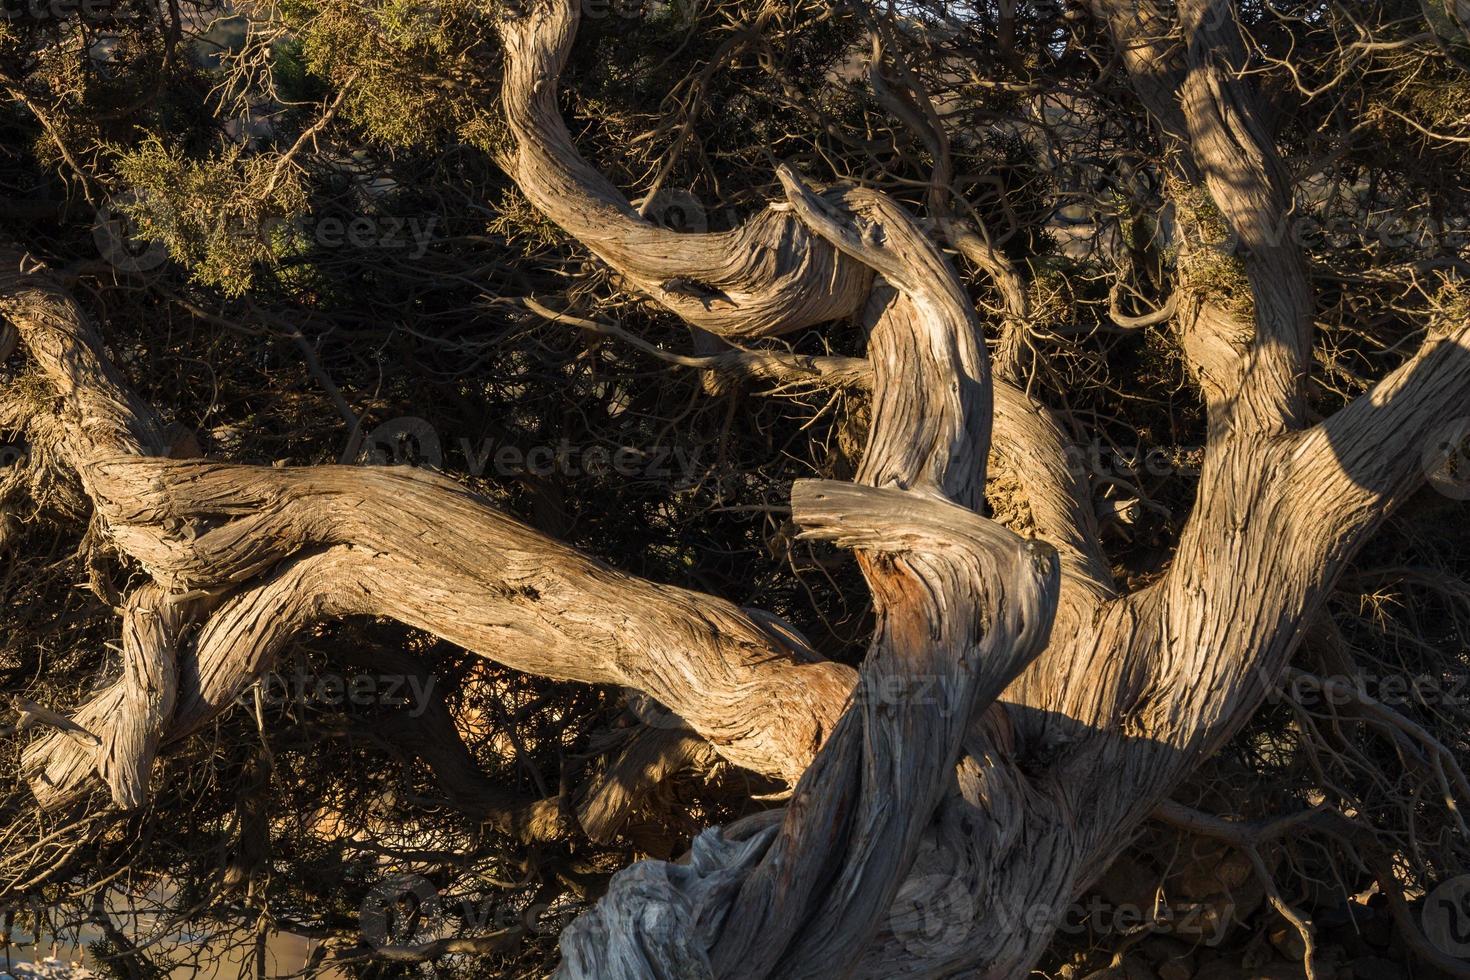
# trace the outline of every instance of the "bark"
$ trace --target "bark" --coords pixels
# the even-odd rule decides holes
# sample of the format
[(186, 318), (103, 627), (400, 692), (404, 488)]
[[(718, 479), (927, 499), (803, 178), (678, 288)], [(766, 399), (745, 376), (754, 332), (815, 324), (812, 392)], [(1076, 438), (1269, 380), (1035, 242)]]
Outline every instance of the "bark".
[[(1178, 25), (1146, 5), (1101, 3), (1145, 103), (1191, 155), (1179, 178), (1211, 194), (1240, 242), (1253, 302), (1248, 320), (1217, 296), (1193, 295), (1180, 304), (1185, 347), (1210, 398), (1214, 425), (1198, 500), (1170, 572), (1149, 590), (1113, 599), (1099, 574), (1066, 577), (1051, 644), (972, 730), (954, 780), (916, 854), (903, 894), (925, 900), (948, 890), (970, 914), (944, 943), (916, 945), (901, 901), (853, 969), (871, 976), (1020, 975), (1041, 955), (1063, 904), (1101, 872), (1137, 826), (1186, 774), (1246, 720), (1283, 667), (1345, 561), (1393, 505), (1421, 480), (1418, 451), (1430, 434), (1429, 419), (1466, 403), (1465, 327), (1427, 346), (1410, 364), (1338, 417), (1301, 432), (1300, 391), (1311, 300), (1300, 259), (1282, 234), (1290, 191), (1247, 82), (1233, 72), (1238, 54), (1224, 5), (1188, 4)], [(756, 919), (772, 951), (755, 956), (741, 907), (717, 913), (749, 866), (770, 858), (772, 827), (754, 825), (697, 842), (688, 868), (641, 867), (626, 871), (591, 921), (572, 930), (564, 942), (568, 975), (666, 975), (765, 976), (848, 962), (804, 957), (836, 929), (852, 944), (870, 918), (805, 920), (799, 938), (787, 926), (820, 903), (795, 871), (786, 872), (781, 922)], [(529, 76), (546, 90), (562, 63), (576, 13), (567, 4), (534, 5), (506, 28), (513, 69), (507, 76), (506, 105)], [(1076, 485), (1046, 468), (1030, 471), (1027, 491), (1051, 493), (1053, 521), (1062, 528), (1073, 518), (1069, 552), (1081, 563), (1094, 551)], [(1361, 436), (1377, 446), (1401, 439), (1402, 453), (1356, 456), (1340, 451)], [(519, 141), (554, 147), (543, 118), (515, 125)], [(540, 207), (575, 236), (581, 228), (560, 199), (540, 198)], [(615, 240), (627, 226), (608, 214), (595, 231), (600, 241)], [(894, 351), (875, 333), (870, 352), (875, 370)], [(799, 795), (781, 830), (820, 819), (802, 814)], [(553, 151), (570, 169), (576, 151), (558, 136)], [(850, 226), (845, 241), (860, 256), (864, 232)], [(935, 384), (920, 355), (915, 388)], [(830, 826), (809, 845), (815, 852), (841, 832)], [(1391, 407), (1384, 397), (1405, 384), (1412, 390)], [(692, 941), (704, 914), (720, 923)], [(930, 444), (932, 428), (913, 428), (918, 446)], [(656, 908), (641, 932), (634, 908)], [(812, 225), (840, 244), (845, 240), (819, 220)], [(1124, 11), (1146, 10), (1143, 31)], [(864, 461), (865, 472), (884, 472), (882, 459)], [(1334, 495), (1324, 521), (1322, 488)], [(1036, 444), (1016, 439), (1018, 458)], [(600, 253), (621, 272), (622, 256)], [(875, 379), (875, 401), (891, 397)], [(823, 883), (845, 897), (837, 877)], [(836, 736), (822, 757), (842, 750)], [(928, 278), (931, 292), (948, 286)]]
[[(650, 694), (739, 765), (794, 780), (835, 721), (851, 684), (849, 668), (817, 661), (797, 636), (722, 600), (631, 578), (498, 514), (445, 478), (408, 470), (327, 466), (294, 470), (120, 457), (97, 465), (91, 474), (114, 541), (178, 596), (228, 590), (217, 611), (205, 622), (181, 675), (178, 703), (165, 742), (196, 732), (250, 687), (294, 636), (310, 626), (349, 616), (383, 616), (429, 632), (511, 667), (559, 679), (627, 686)], [(27, 751), (28, 765), (43, 767), (53, 787), (74, 787), (76, 745), (48, 739)], [(110, 701), (82, 714), (101, 724), (112, 715)]]
[[(565, 932), (563, 976), (793, 977), (848, 974), (864, 959), (864, 941), (881, 926), (920, 852), (934, 846), (931, 819), (948, 792), (973, 711), (984, 711), (1045, 644), (1055, 616), (1059, 569), (1053, 548), (1021, 539), (973, 512), (982, 500), (990, 431), (990, 395), (981, 330), (952, 270), (908, 215), (882, 196), (859, 190), (819, 197), (785, 168), (779, 173), (795, 212), (817, 233), (882, 276), (868, 307), (874, 399), (872, 427), (856, 485), (800, 482), (793, 492), (793, 516), (811, 535), (856, 548), (874, 598), (877, 626), (852, 705), (802, 780), (779, 825), (763, 827), (746, 840), (709, 831), (697, 841), (688, 866), (646, 862), (616, 876), (610, 893)], [(916, 696), (928, 684), (946, 695), (939, 699)]]
[[(574, 3), (537, 1), (500, 24), (508, 60), (500, 96), (516, 147), (504, 163), (526, 196), (570, 235), (613, 268), (629, 287), (645, 294), (698, 329), (738, 342), (788, 333), (823, 321), (862, 315), (869, 302), (874, 270), (808, 228), (795, 214), (791, 201), (774, 202), (735, 232), (707, 235), (683, 234), (662, 229), (642, 219), (619, 191), (579, 155), (557, 108), (557, 81), (572, 47), (580, 12)], [(1062, 552), (1067, 568), (1105, 592), (1112, 584), (1097, 536), (1096, 519), (1085, 479), (1065, 453), (1071, 443), (1045, 411), (1010, 382), (996, 382), (995, 413), (1003, 428), (996, 450), (1037, 504), (1038, 531)], [(754, 351), (750, 371), (757, 376), (770, 372), (772, 360)], [(842, 374), (842, 366), (828, 362), (827, 374)], [(944, 288), (959, 288), (948, 275)]]
[(646, 221), (615, 187), (578, 155), (557, 106), (557, 79), (566, 63), (580, 12), (573, 4), (529, 5), (524, 12), (509, 14), (502, 30), (507, 58), (501, 103), (517, 145), (506, 165), (529, 200), (554, 218), (570, 235), (619, 272), (631, 287), (652, 296), (692, 324), (720, 336), (755, 337), (788, 332), (855, 313), (865, 300), (871, 283), (871, 271), (812, 234), (784, 208), (767, 208), (732, 232), (683, 235)]
[(161, 737), (177, 703), (178, 684), (176, 655), (183, 627), (191, 620), (189, 603), (172, 602), (166, 593), (151, 583), (132, 592), (123, 615), (122, 674), (117, 684), (118, 698), (117, 714), (106, 728), (98, 750), (97, 770), (118, 805), (129, 809), (141, 806), (146, 797), (149, 777)]
[[(123, 680), (80, 710), (78, 720), (114, 748), (170, 742), (198, 730), (246, 690), (299, 631), (346, 615), (393, 617), (516, 668), (563, 679), (627, 686), (651, 694), (737, 764), (795, 782), (835, 722), (854, 680), (850, 668), (818, 660), (795, 631), (778, 619), (718, 599), (629, 577), (507, 518), (447, 479), (407, 468), (321, 467), (275, 468), (170, 460), (137, 453), (166, 446), (156, 415), (129, 392), (104, 356), (91, 321), (39, 270), (0, 282), (8, 298), (3, 309), (63, 401), (69, 456), (119, 549), (137, 559), (163, 588), (169, 629), (139, 628), (137, 618), (158, 613), (159, 598), (131, 600)], [(76, 794), (98, 762), (72, 739), (46, 738), (28, 747), (25, 759), (40, 800), (52, 806)], [(142, 705), (152, 679), (166, 680), (174, 636), (190, 618), (172, 604), (198, 600), (200, 631), (178, 670), (177, 709), (148, 709), (147, 734), (110, 734), (124, 702)], [(18, 270), (22, 257), (13, 252), (2, 267)], [(121, 805), (139, 801), (131, 789), (116, 798)], [(109, 761), (109, 772), (143, 764)]]
[[(814, 190), (783, 168), (784, 197), (731, 234), (683, 236), (650, 225), (578, 155), (556, 110), (556, 82), (577, 28), (572, 0), (536, 0), (502, 24), (507, 56), (503, 101), (517, 147), (506, 163), (530, 200), (624, 279), (699, 329), (746, 341), (858, 315), (870, 331), (867, 364), (802, 364), (870, 378), (874, 419), (857, 484), (798, 483), (792, 513), (808, 534), (855, 549), (874, 597), (878, 625), (860, 674), (820, 661), (783, 623), (713, 597), (634, 579), (520, 525), (431, 473), (325, 466), (282, 470), (168, 458), (156, 416), (126, 389), (82, 311), (15, 253), (0, 261), (0, 307), (60, 396), (69, 458), (116, 545), (154, 578), (128, 602), (123, 680), (76, 712), (75, 722), (103, 737), (105, 754), (58, 733), (34, 742), (25, 761), (43, 803), (66, 799), (100, 771), (120, 805), (136, 804), (152, 748), (197, 730), (247, 688), (300, 629), (349, 615), (389, 616), (500, 662), (549, 677), (630, 686), (665, 703), (728, 760), (797, 783), (789, 807), (700, 835), (686, 863), (643, 862), (617, 875), (606, 897), (562, 936), (566, 977), (1022, 976), (1048, 946), (1060, 909), (1103, 870), (1156, 805), (1248, 718), (1282, 670), (1345, 563), (1384, 517), (1422, 482), (1421, 452), (1439, 421), (1470, 404), (1470, 326), (1447, 323), (1401, 368), (1336, 416), (1308, 429), (1299, 401), (1312, 299), (1297, 255), (1276, 237), (1291, 196), (1219, 4), (1181, 3), (1178, 24), (1153, 8), (1098, 2), (1144, 102), (1191, 157), (1176, 177), (1211, 196), (1242, 243), (1253, 308), (1248, 317), (1212, 296), (1185, 296), (1174, 315), (1211, 405), (1212, 429), (1196, 501), (1169, 571), (1145, 590), (1116, 596), (1097, 537), (1086, 480), (1068, 462), (1066, 433), (1046, 410), (989, 377), (982, 329), (950, 266), (909, 215), (881, 195), (851, 187)], [(980, 516), (990, 455), (1020, 478), (1047, 545), (1021, 538)], [(937, 900), (954, 913), (938, 936), (923, 931)], [(758, 356), (720, 362), (769, 372), (792, 368)], [(629, 764), (657, 779), (666, 765), (633, 756)]]
[(1174, 177), (1181, 185), (1199, 190), (1230, 226), (1226, 240), (1182, 243), (1188, 249), (1214, 252), (1213, 261), (1239, 260), (1248, 281), (1253, 309), (1246, 317), (1212, 295), (1193, 290), (1187, 278), (1179, 284), (1188, 295), (1181, 305), (1181, 344), (1211, 404), (1212, 422), (1219, 428), (1251, 428), (1273, 433), (1302, 427), (1304, 420), (1303, 384), (1310, 364), (1309, 330), (1313, 303), (1302, 252), (1291, 235), (1292, 184), (1265, 124), (1260, 99), (1244, 75), (1246, 60), (1232, 5), (1221, 0), (1190, 0), (1179, 4), (1177, 22), (1151, 0), (1093, 0), (1093, 11), (1109, 30), (1140, 100), (1158, 123), (1164, 140), (1177, 151)]

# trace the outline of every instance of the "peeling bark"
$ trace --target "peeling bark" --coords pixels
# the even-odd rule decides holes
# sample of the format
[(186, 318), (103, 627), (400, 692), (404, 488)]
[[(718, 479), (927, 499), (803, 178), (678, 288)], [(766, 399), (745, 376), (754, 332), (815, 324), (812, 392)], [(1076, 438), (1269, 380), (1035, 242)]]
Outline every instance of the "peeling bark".
[[(503, 100), (517, 148), (507, 163), (526, 196), (637, 291), (720, 338), (756, 340), (841, 317), (860, 317), (870, 333), (866, 364), (713, 356), (688, 366), (761, 372), (831, 372), (868, 381), (875, 411), (857, 483), (798, 482), (792, 514), (808, 535), (854, 549), (873, 594), (878, 624), (860, 674), (819, 660), (789, 627), (715, 597), (635, 579), (517, 524), (447, 480), (421, 472), (329, 466), (278, 469), (169, 458), (157, 416), (127, 389), (79, 306), (16, 252), (0, 259), (0, 308), (59, 395), (68, 455), (114, 544), (154, 578), (127, 601), (122, 679), (76, 712), (75, 723), (102, 736), (100, 749), (56, 732), (31, 744), (24, 763), (43, 806), (62, 802), (99, 775), (122, 807), (141, 803), (153, 752), (205, 725), (253, 683), (301, 629), (349, 616), (387, 616), (517, 669), (564, 680), (627, 685), (664, 703), (727, 760), (797, 784), (789, 806), (698, 837), (686, 863), (643, 862), (617, 875), (607, 896), (563, 935), (565, 977), (1021, 976), (1045, 950), (1064, 905), (1103, 870), (1149, 813), (1256, 710), (1356, 548), (1423, 479), (1420, 451), (1441, 419), (1470, 408), (1470, 324), (1450, 324), (1374, 390), (1310, 429), (1300, 404), (1313, 302), (1299, 254), (1280, 237), (1292, 189), (1264, 127), (1223, 4), (1183, 2), (1178, 23), (1153, 6), (1097, 1), (1143, 101), (1188, 159), (1176, 176), (1209, 195), (1242, 243), (1253, 308), (1249, 317), (1212, 295), (1185, 294), (1171, 312), (1210, 405), (1212, 426), (1197, 498), (1170, 569), (1145, 590), (1117, 596), (1097, 536), (1086, 480), (1068, 462), (1066, 432), (1042, 407), (989, 377), (982, 327), (948, 262), (908, 214), (882, 195), (856, 188), (814, 189), (783, 167), (785, 196), (733, 233), (687, 236), (650, 225), (578, 155), (556, 110), (556, 83), (576, 31), (577, 6), (569, 0), (536, 0), (502, 24), (508, 57)], [(990, 452), (1021, 479), (1045, 544), (1023, 539), (980, 516)], [(693, 747), (684, 737), (633, 744), (622, 762), (655, 781)], [(582, 820), (596, 835), (628, 806), (604, 783), (579, 802)], [(947, 935), (925, 940), (914, 908), (942, 897), (960, 911)], [(472, 777), (458, 757), (439, 760), (451, 779)]]
[[(721, 600), (628, 577), (500, 514), (448, 479), (406, 468), (316, 467), (285, 469), (163, 459), (137, 454), (146, 445), (159, 452), (166, 446), (154, 414), (126, 390), (82, 311), (39, 272), (12, 280), (4, 310), (59, 393), (86, 392), (69, 411), (69, 457), (105, 520), (113, 543), (148, 569), (167, 597), (149, 591), (129, 617), (125, 678), (78, 713), (116, 751), (184, 737), (212, 719), (264, 673), (291, 637), (310, 625), (352, 615), (392, 617), (516, 668), (563, 679), (628, 686), (655, 697), (739, 765), (795, 782), (835, 722), (854, 680), (851, 669), (819, 660), (789, 626)], [(51, 805), (74, 794), (95, 764), (74, 740), (47, 738), (28, 747), (25, 761), (41, 800)], [(187, 620), (177, 603), (198, 599), (211, 610), (179, 669), (178, 706), (161, 732), (158, 721), (168, 716), (166, 697), (128, 734), (108, 735), (124, 700), (141, 707), (167, 678), (172, 639)], [(137, 771), (140, 761), (111, 760), (121, 803), (138, 803), (125, 769)], [(167, 628), (142, 623), (149, 615), (162, 615)]]

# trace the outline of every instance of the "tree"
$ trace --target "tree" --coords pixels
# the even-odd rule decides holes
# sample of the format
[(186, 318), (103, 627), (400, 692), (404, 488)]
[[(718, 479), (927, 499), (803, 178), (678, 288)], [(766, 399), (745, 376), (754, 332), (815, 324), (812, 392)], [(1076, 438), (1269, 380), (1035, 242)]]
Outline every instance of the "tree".
[[(1416, 895), (1465, 869), (1465, 706), (1443, 696), (1393, 700), (1364, 657), (1399, 657), (1395, 676), (1465, 677), (1461, 450), (1470, 426), (1470, 305), (1466, 304), (1470, 16), (1431, 5), (1161, 3), (672, 5), (259, 3), (240, 8), (118, 0), (89, 9), (19, 9), (0, 32), (12, 188), (55, 190), (16, 216), (0, 265), (9, 374), (0, 416), (16, 447), (3, 490), (11, 565), (7, 686), (20, 697), (3, 897), (38, 896), (100, 923), (118, 969), (151, 968), (147, 943), (113, 923), (104, 896), (123, 870), (182, 882), (170, 913), (241, 925), (259, 974), (272, 928), (329, 936), (311, 968), (548, 952), (522, 918), (473, 935), (406, 942), (351, 921), (352, 900), (389, 866), (509, 869), (526, 904), (579, 912), (558, 938), (567, 977), (1022, 976), (1051, 951), (1068, 908), (1150, 826), (1207, 836), (1246, 855), (1272, 906), (1300, 933), (1308, 975), (1329, 975), (1310, 922), (1264, 859), (1288, 830), (1312, 835), (1323, 855), (1299, 862), (1376, 880), (1420, 966), (1464, 977), (1470, 968), (1418, 927)], [(407, 710), (379, 695), (332, 711), (268, 695), (289, 663), (351, 665), (418, 682)], [(1196, 472), (1116, 472), (1088, 449), (1124, 442), (1196, 446)], [(646, 447), (710, 449), (718, 464), (692, 481), (640, 464)], [(517, 450), (483, 455), (456, 479), (440, 434), (465, 432)], [(566, 433), (599, 450), (568, 474)], [(351, 465), (410, 452), (425, 466)], [(937, 905), (952, 913), (942, 936), (924, 932)], [(401, 762), (390, 774), (362, 763), (384, 750)]]

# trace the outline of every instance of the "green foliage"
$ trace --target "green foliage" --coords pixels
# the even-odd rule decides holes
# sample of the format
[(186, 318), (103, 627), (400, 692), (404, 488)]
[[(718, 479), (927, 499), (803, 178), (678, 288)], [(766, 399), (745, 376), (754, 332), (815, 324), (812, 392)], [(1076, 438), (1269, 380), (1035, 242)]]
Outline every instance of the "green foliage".
[(1212, 297), (1225, 308), (1247, 322), (1254, 316), (1254, 300), (1241, 257), (1237, 254), (1233, 234), (1228, 222), (1204, 187), (1188, 187), (1175, 182), (1171, 191), (1176, 218), (1183, 233), (1177, 249), (1177, 270), (1181, 281), (1186, 287)]
[(364, 4), (342, 0), (288, 0), (280, 9), (295, 35), (277, 61), (288, 86), (305, 71), (349, 88), (345, 106), (347, 117), (362, 127), (371, 138), (391, 146), (410, 147), (461, 131), (476, 145), (490, 146), (500, 122), (493, 111), (493, 89), (482, 73), (486, 39), (494, 35), (486, 5), (463, 0), (430, 3), (423, 0), (373, 0)]
[(114, 202), (136, 223), (139, 238), (164, 244), (173, 258), (187, 266), (196, 282), (217, 288), (227, 296), (240, 296), (252, 286), (257, 265), (273, 261), (290, 243), (290, 222), (301, 215), (306, 199), (289, 161), (274, 155), (245, 156), (241, 145), (231, 145), (204, 159), (190, 159), (164, 145), (161, 139), (151, 138), (118, 159), (118, 174), (134, 191)]

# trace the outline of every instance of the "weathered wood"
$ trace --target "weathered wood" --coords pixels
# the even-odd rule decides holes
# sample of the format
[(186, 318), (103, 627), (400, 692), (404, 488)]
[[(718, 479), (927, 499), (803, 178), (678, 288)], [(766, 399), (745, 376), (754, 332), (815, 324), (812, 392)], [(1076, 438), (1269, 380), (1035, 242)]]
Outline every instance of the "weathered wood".
[(1092, 0), (1093, 13), (1108, 27), (1139, 97), (1179, 153), (1175, 155), (1174, 179), (1216, 207), (1230, 227), (1230, 240), (1181, 246), (1214, 253), (1206, 258), (1211, 264), (1239, 263), (1248, 281), (1253, 309), (1248, 317), (1228, 309), (1219, 296), (1197, 292), (1187, 278), (1179, 285), (1186, 294), (1178, 304), (1178, 330), (1193, 371), (1211, 401), (1213, 425), (1275, 433), (1304, 425), (1304, 382), (1310, 363), (1309, 331), (1313, 302), (1301, 249), (1291, 232), (1291, 183), (1263, 121), (1261, 101), (1242, 73), (1246, 61), (1232, 5), (1222, 0), (1188, 0), (1179, 4), (1177, 20), (1151, 0)]
[[(184, 667), (178, 709), (167, 738), (189, 734), (224, 709), (264, 672), (291, 637), (313, 623), (354, 615), (388, 616), (518, 669), (561, 679), (621, 685), (648, 692), (738, 764), (795, 781), (835, 721), (852, 682), (850, 669), (817, 660), (788, 630), (772, 630), (760, 619), (721, 599), (631, 579), (496, 512), (445, 479), (406, 469), (325, 467), (296, 470), (129, 458), (99, 466), (100, 500), (119, 544), (175, 591), (227, 589), (230, 595), (207, 620)], [(33, 746), (26, 756), (74, 755), (74, 747), (57, 740)], [(129, 486), (147, 487), (126, 499)]]
[(190, 603), (172, 601), (164, 591), (150, 582), (131, 593), (123, 614), (122, 673), (117, 683), (118, 704), (116, 713), (106, 721), (98, 751), (97, 770), (119, 808), (134, 809), (145, 803), (150, 774), (161, 740), (172, 717), (178, 696), (177, 652), (183, 629), (193, 619)]
[[(1307, 429), (1298, 406), (1310, 296), (1295, 258), (1274, 242), (1290, 199), (1219, 3), (1185, 2), (1181, 21), (1149, 5), (1099, 3), (1145, 103), (1189, 159), (1176, 175), (1191, 191), (1208, 191), (1231, 226), (1256, 246), (1245, 260), (1255, 309), (1249, 316), (1188, 288), (1173, 311), (1182, 345), (1210, 400), (1212, 430), (1195, 506), (1170, 569), (1145, 590), (1114, 597), (1091, 519), (1087, 482), (1067, 465), (1065, 434), (1042, 410), (988, 379), (979, 325), (948, 264), (904, 211), (868, 190), (809, 190), (791, 170), (781, 172), (788, 197), (728, 235), (682, 236), (649, 225), (577, 153), (556, 111), (556, 82), (577, 25), (571, 0), (535, 0), (506, 20), (505, 105), (517, 147), (510, 168), (532, 201), (624, 278), (694, 325), (731, 338), (761, 338), (835, 317), (864, 316), (875, 414), (859, 486), (798, 483), (793, 514), (812, 534), (855, 548), (875, 598), (878, 625), (856, 689), (852, 671), (818, 661), (790, 631), (719, 599), (633, 579), (514, 523), (446, 480), (420, 473), (335, 467), (280, 469), (167, 460), (156, 417), (125, 386), (75, 302), (12, 256), (0, 262), (0, 307), (60, 396), (67, 454), (119, 548), (144, 564), (157, 583), (131, 601), (139, 611), (184, 595), (202, 628), (179, 655), (177, 705), (169, 717), (167, 651), (178, 629), (139, 618), (125, 681), (79, 709), (74, 720), (112, 746), (103, 760), (91, 743), (57, 732), (30, 745), (25, 761), (43, 803), (63, 798), (102, 769), (121, 803), (136, 802), (153, 743), (193, 732), (244, 691), (300, 629), (348, 615), (388, 615), (512, 666), (552, 677), (626, 685), (658, 698), (730, 760), (799, 782), (787, 809), (700, 836), (686, 864), (643, 862), (617, 876), (608, 897), (563, 936), (566, 976), (1023, 976), (1049, 942), (1057, 911), (1100, 873), (1153, 807), (1250, 716), (1322, 605), (1346, 559), (1423, 478), (1420, 451), (1442, 419), (1470, 410), (1470, 325), (1444, 324), (1404, 366), (1333, 418)], [(1061, 548), (1062, 583), (1049, 553), (978, 516), (990, 452), (1024, 476), (1039, 531)], [(915, 906), (944, 896), (958, 911), (951, 934), (917, 942)], [(772, 360), (735, 358), (757, 373), (790, 367)], [(921, 681), (950, 700), (910, 696)], [(1123, 7), (1148, 14), (1132, 28)], [(850, 372), (851, 363), (802, 366)]]
[[(227, 706), (265, 671), (290, 637), (313, 623), (349, 615), (391, 616), (519, 669), (570, 680), (623, 685), (652, 695), (739, 765), (795, 782), (840, 715), (855, 678), (850, 668), (820, 660), (790, 626), (719, 599), (635, 579), (521, 525), (445, 478), (408, 468), (343, 467), (273, 468), (163, 459), (162, 427), (102, 354), (100, 338), (82, 310), (38, 268), (11, 276), (3, 308), (63, 401), (68, 456), (98, 508), (114, 544), (141, 562), (175, 603), (180, 595), (208, 597), (212, 602), (180, 605), (164, 614), (167, 637), (142, 621), (157, 599), (141, 600), (123, 681), (77, 713), (101, 735), (120, 719), (124, 695), (149, 718), (128, 716), (129, 732), (110, 737), (111, 752), (144, 750), (168, 710), (168, 702), (143, 693), (169, 677), (170, 637), (184, 627), (184, 609), (211, 610), (179, 669), (178, 709), (161, 736), (165, 742), (195, 730)], [(71, 739), (44, 739), (27, 748), (26, 766), (44, 803), (53, 804), (74, 794), (98, 764)], [(141, 762), (109, 761), (120, 788)], [(19, 269), (21, 258), (14, 253), (0, 268)], [(131, 788), (119, 802), (138, 802)]]
[[(548, 218), (610, 265), (630, 288), (649, 296), (693, 326), (733, 341), (775, 336), (828, 320), (860, 315), (868, 302), (873, 268), (809, 228), (813, 210), (828, 196), (835, 202), (851, 192), (810, 193), (801, 221), (793, 210), (802, 196), (773, 204), (737, 231), (711, 235), (680, 234), (644, 221), (619, 191), (579, 155), (557, 107), (557, 82), (575, 37), (581, 7), (571, 0), (535, 0), (506, 15), (501, 25), (507, 59), (501, 99), (517, 146), (506, 164), (521, 189)], [(1108, 592), (1112, 586), (1096, 531), (1096, 519), (1085, 477), (1061, 449), (1070, 444), (1052, 419), (1013, 384), (997, 383), (995, 416), (1004, 427), (994, 446), (997, 456), (1032, 501), (1038, 531), (1061, 550), (1066, 569), (1092, 591)], [(947, 291), (968, 310), (953, 275), (922, 271), (926, 290)], [(757, 376), (767, 376), (778, 366), (767, 352), (747, 352), (739, 359)], [(688, 283), (710, 287), (711, 295), (689, 296)], [(846, 365), (827, 363), (828, 372), (845, 376)], [(671, 282), (686, 284), (676, 289), (665, 288)]]
[[(713, 832), (702, 837), (687, 868), (647, 863), (616, 876), (610, 893), (563, 934), (564, 975), (571, 977), (797, 977), (846, 974), (856, 967), (930, 836), (931, 818), (953, 784), (954, 768), (974, 710), (983, 710), (1044, 646), (1056, 612), (1059, 569), (1053, 548), (1021, 538), (973, 513), (982, 500), (990, 424), (990, 392), (979, 326), (947, 263), (903, 210), (879, 195), (857, 190), (818, 197), (789, 169), (780, 174), (794, 209), (815, 231), (883, 276), (868, 304), (875, 409), (858, 485), (799, 483), (793, 492), (793, 516), (811, 535), (856, 548), (874, 597), (877, 626), (851, 706), (800, 783), (782, 821), (740, 843)], [(937, 687), (944, 698), (919, 696)]]
[(579, 4), (530, 2), (505, 13), (500, 29), (507, 56), (501, 102), (517, 145), (505, 165), (527, 197), (583, 245), (612, 266), (637, 290), (653, 296), (691, 323), (725, 337), (759, 337), (792, 331), (855, 313), (866, 298), (872, 277), (867, 267), (842, 255), (783, 209), (767, 208), (730, 233), (684, 234), (659, 227), (640, 216), (617, 189), (579, 155), (562, 120), (557, 102), (557, 81), (570, 51), (580, 14)]
[[(1335, 577), (1339, 554), (1355, 548), (1390, 503), (1378, 490), (1347, 493), (1353, 518), (1323, 527), (1311, 511), (1316, 493), (1288, 461), (1335, 426), (1333, 421), (1303, 437), (1269, 443), (1250, 436), (1298, 426), (1305, 308), (1299, 262), (1276, 263), (1286, 210), (1282, 178), (1256, 120), (1249, 87), (1210, 55), (1229, 19), (1206, 23), (1187, 10), (1196, 76), (1220, 95), (1210, 104), (1181, 107), (1175, 99), (1191, 66), (1170, 38), (1180, 27), (1153, 9), (1141, 31), (1125, 22), (1136, 4), (1097, 5), (1112, 24), (1142, 97), (1172, 137), (1198, 157), (1181, 170), (1186, 183), (1214, 181), (1227, 215), (1260, 249), (1246, 257), (1259, 325), (1213, 296), (1188, 292), (1176, 306), (1183, 345), (1212, 403), (1213, 444), (1201, 488), (1201, 508), (1170, 575), (1140, 594), (1101, 602), (1063, 602), (1055, 641), (1007, 692), (1007, 703), (986, 714), (958, 771), (958, 786), (935, 817), (940, 831), (925, 857), (970, 899), (975, 918), (959, 941), (916, 952), (902, 935), (902, 911), (877, 936), (857, 972), (873, 976), (1020, 975), (1043, 949), (1054, 921), (1027, 930), (1019, 925), (1058, 908), (1104, 868), (1130, 831), (1200, 758), (1247, 718)], [(717, 900), (732, 870), (756, 863), (757, 836), (775, 832), (768, 825), (736, 842), (710, 838), (696, 847), (690, 869), (635, 868), (626, 873), (630, 903), (600, 911), (614, 934), (637, 929), (631, 901), (669, 901), (672, 921)], [(569, 975), (616, 975), (700, 964), (698, 942), (681, 933), (677, 955), (659, 964), (615, 941), (603, 962), (575, 930), (567, 945)], [(1429, 433), (1406, 419), (1379, 432), (1407, 437), (1409, 449), (1378, 461), (1393, 472), (1392, 481), (1417, 481), (1416, 446)], [(1443, 380), (1460, 391), (1437, 390), (1430, 403), (1465, 404), (1463, 368), (1442, 362)], [(1040, 777), (1021, 775), (1015, 755), (1041, 749), (1057, 759)], [(1328, 451), (1316, 460), (1318, 482), (1331, 470), (1358, 487), (1345, 460)], [(1063, 489), (1051, 514), (1074, 512)], [(1039, 486), (1067, 487), (1054, 473), (1041, 473)], [(1299, 538), (1280, 534), (1287, 521), (1303, 529)], [(917, 866), (910, 881), (917, 893), (926, 887)], [(1077, 555), (1092, 552), (1082, 531)], [(539, 140), (533, 128), (517, 137)]]

